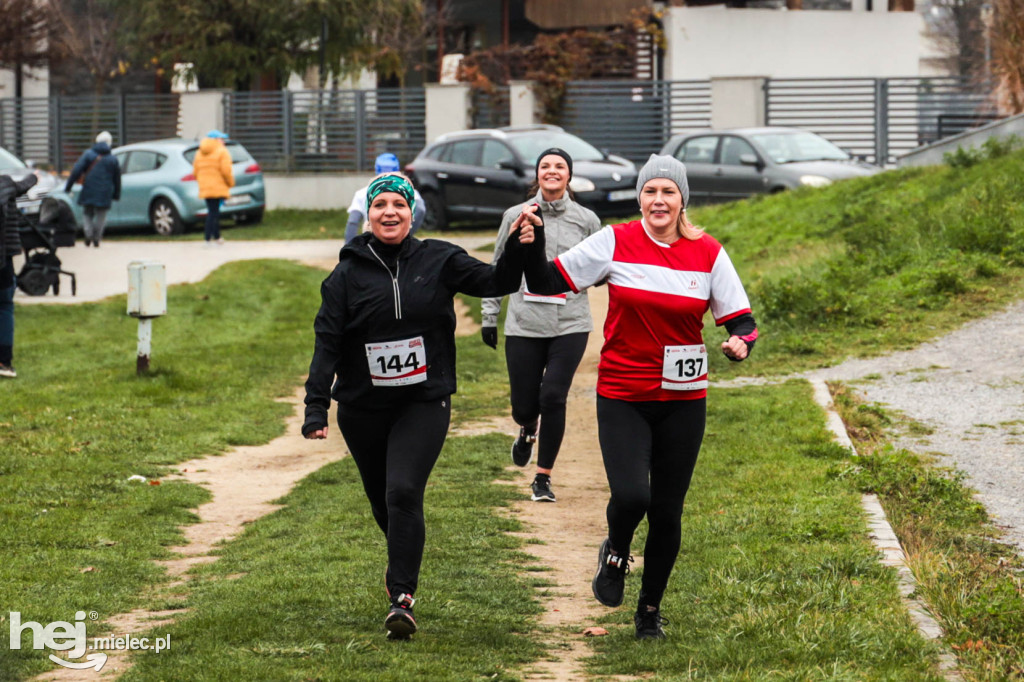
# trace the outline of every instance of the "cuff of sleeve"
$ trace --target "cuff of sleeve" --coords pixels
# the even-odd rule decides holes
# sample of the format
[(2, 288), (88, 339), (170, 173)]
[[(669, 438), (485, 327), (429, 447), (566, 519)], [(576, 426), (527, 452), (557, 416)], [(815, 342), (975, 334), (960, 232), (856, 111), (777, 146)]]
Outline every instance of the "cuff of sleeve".
[(317, 419), (310, 419), (302, 426), (301, 432), (304, 437), (315, 431), (325, 428), (328, 425), (323, 420)]
[(498, 319), (498, 314), (482, 314), (482, 327), (497, 327)]

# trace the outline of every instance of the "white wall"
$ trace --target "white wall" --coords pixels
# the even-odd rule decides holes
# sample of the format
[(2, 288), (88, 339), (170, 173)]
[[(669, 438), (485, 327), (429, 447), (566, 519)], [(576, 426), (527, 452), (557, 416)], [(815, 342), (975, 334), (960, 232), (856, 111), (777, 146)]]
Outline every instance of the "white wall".
[(666, 10), (665, 27), (667, 42), (665, 79), (670, 80), (701, 80), (716, 77), (762, 76), (776, 78), (814, 77), (883, 77), (920, 75), (922, 18), (915, 12), (792, 11), (765, 9), (728, 8), (715, 5), (703, 7), (679, 7)]
[(374, 173), (330, 174), (309, 173), (305, 174), (280, 174), (264, 173), (264, 180), (266, 187), (267, 209), (289, 208), (312, 209), (347, 209), (355, 192), (368, 184), (373, 177)]
[[(23, 90), (23, 97), (28, 98), (49, 97), (49, 70), (45, 68), (26, 68), (23, 72), (22, 86)], [(0, 69), (0, 98), (15, 98), (15, 80), (13, 70)]]

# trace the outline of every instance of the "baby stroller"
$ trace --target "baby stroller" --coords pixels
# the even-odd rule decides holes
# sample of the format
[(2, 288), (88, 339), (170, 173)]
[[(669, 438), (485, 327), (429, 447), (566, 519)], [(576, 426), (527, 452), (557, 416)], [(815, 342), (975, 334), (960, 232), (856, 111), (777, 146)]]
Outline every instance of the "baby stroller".
[(41, 204), (38, 223), (27, 217), (20, 216), (19, 234), (24, 252), (25, 262), (17, 276), (17, 285), (26, 295), (37, 296), (44, 295), (51, 287), (55, 296), (60, 293), (60, 275), (70, 276), (72, 296), (76, 294), (77, 285), (74, 274), (61, 269), (61, 262), (56, 253), (58, 247), (75, 245), (77, 226), (73, 213), (67, 205), (52, 198), (44, 198)]

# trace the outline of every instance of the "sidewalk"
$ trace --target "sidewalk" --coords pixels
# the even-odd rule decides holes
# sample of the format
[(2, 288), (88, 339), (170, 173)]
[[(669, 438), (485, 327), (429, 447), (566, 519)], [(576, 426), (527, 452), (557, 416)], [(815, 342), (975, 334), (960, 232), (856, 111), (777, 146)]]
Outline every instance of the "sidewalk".
[[(297, 261), (329, 269), (331, 263), (335, 263), (344, 240), (280, 240), (276, 241), (227, 241), (222, 246), (210, 247), (199, 241), (107, 241), (99, 248), (85, 248), (80, 241), (76, 247), (58, 249), (57, 254), (61, 259), (63, 269), (77, 275), (77, 295), (72, 297), (70, 278), (61, 276), (60, 295), (29, 296), (18, 290), (15, 299), (18, 304), (74, 304), (100, 300), (107, 297), (127, 293), (127, 266), (135, 260), (155, 260), (166, 265), (167, 285), (198, 282), (222, 265), (230, 261), (272, 258)], [(449, 240), (469, 250), (494, 241), (494, 234), (486, 234)], [(24, 259), (16, 256), (15, 269), (19, 270)]]

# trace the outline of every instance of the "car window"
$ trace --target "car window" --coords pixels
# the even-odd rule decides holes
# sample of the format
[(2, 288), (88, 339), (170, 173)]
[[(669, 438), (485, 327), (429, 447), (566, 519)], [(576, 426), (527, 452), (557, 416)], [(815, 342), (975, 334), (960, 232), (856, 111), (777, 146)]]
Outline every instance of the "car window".
[(723, 136), (720, 154), (721, 163), (725, 165), (742, 165), (740, 157), (745, 154), (751, 154), (756, 156), (755, 151), (751, 145), (741, 138), (733, 136)]
[(828, 160), (845, 161), (851, 157), (844, 151), (823, 137), (809, 132), (787, 132), (758, 133), (751, 136), (765, 151), (775, 163), (786, 163), (816, 160)]
[(486, 168), (499, 168), (501, 162), (511, 162), (515, 160), (512, 150), (503, 143), (495, 140), (487, 140), (484, 142), (480, 165)]
[[(236, 142), (227, 142), (226, 146), (231, 156), (232, 163), (238, 163), (247, 162), (253, 159), (246, 149)], [(188, 163), (192, 164), (198, 152), (198, 147), (194, 147), (187, 150), (182, 154)]]
[(453, 143), (450, 155), (450, 162), (454, 164), (469, 165), (478, 165), (480, 157), (480, 153), (483, 140), (467, 140)]
[(226, 146), (231, 156), (232, 163), (240, 163), (252, 160), (251, 156), (244, 147), (237, 143), (233, 142), (227, 142)]
[(158, 169), (166, 158), (165, 156), (152, 151), (140, 150), (134, 150), (128, 158), (126, 163), (122, 169), (125, 174), (150, 171)]
[(685, 162), (696, 163), (714, 163), (715, 151), (719, 140), (719, 136), (712, 135), (687, 139), (676, 152), (676, 157)]
[(447, 145), (437, 145), (427, 151), (423, 157), (434, 160), (439, 160), (443, 151), (447, 148)]
[(568, 133), (548, 130), (542, 130), (510, 135), (509, 142), (528, 165), (533, 167), (536, 163), (540, 154), (550, 148), (557, 147), (566, 151), (574, 161), (592, 161), (601, 160), (605, 157), (597, 148), (580, 138)]
[(120, 153), (113, 154), (119, 165), (122, 172), (125, 172), (126, 164), (130, 155), (130, 152), (124, 152)]
[(0, 169), (6, 170), (17, 169), (23, 169), (27, 167), (26, 164), (5, 149), (0, 148)]

